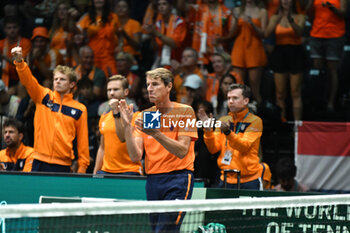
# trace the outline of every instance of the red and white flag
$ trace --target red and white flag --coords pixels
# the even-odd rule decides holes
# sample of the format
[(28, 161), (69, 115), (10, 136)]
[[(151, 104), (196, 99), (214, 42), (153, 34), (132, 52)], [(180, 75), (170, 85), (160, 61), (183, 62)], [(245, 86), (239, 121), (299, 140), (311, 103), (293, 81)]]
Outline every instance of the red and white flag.
[(339, 193), (344, 192), (350, 192), (350, 123), (334, 122), (308, 122), (304, 121), (297, 124), (295, 134), (295, 157), (297, 169), (297, 180), (302, 183), (310, 187), (310, 189), (314, 191), (335, 192)]

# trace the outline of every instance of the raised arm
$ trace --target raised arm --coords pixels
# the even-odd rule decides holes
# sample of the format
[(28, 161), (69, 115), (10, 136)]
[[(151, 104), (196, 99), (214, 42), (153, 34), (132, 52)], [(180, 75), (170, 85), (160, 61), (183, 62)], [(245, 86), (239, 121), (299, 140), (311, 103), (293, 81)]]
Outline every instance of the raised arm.
[(27, 64), (24, 62), (22, 54), (22, 48), (20, 47), (14, 47), (11, 51), (11, 53), (14, 59), (15, 59), (14, 64), (16, 65), (16, 69), (20, 80), (23, 85), (25, 86), (28, 93), (35, 103), (42, 103), (42, 101), (44, 97), (49, 91), (49, 89), (46, 89), (39, 84), (37, 80), (32, 74)]

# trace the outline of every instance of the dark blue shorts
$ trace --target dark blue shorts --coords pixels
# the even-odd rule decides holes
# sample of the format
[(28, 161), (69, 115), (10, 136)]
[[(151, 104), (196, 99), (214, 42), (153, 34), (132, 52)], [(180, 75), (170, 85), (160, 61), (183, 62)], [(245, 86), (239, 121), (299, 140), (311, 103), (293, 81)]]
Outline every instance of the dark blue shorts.
[[(158, 174), (148, 175), (147, 180), (146, 186), (147, 200), (183, 200), (190, 199), (192, 195), (194, 180), (192, 172), (187, 170), (180, 171), (176, 171), (169, 173)], [(179, 232), (180, 228), (184, 215), (184, 213), (180, 212), (179, 213), (155, 214), (150, 214), (150, 219), (153, 231), (158, 233), (159, 232)]]
[(41, 161), (34, 159), (32, 165), (32, 172), (63, 172), (70, 173), (71, 171), (71, 170), (70, 166), (66, 166), (55, 164), (51, 164)]

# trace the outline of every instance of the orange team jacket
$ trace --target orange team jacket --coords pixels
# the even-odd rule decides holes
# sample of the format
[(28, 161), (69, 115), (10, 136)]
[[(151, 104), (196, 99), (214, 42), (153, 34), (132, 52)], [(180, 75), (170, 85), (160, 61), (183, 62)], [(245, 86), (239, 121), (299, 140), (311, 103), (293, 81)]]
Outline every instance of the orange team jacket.
[(4, 165), (6, 171), (17, 171), (30, 172), (32, 168), (33, 156), (34, 149), (31, 147), (25, 146), (22, 142), (19, 147), (18, 147), (14, 156), (10, 156), (8, 148), (4, 149), (0, 151), (0, 163)]
[[(221, 180), (224, 180), (223, 170), (228, 169), (237, 169), (241, 171), (241, 182), (244, 183), (258, 179), (261, 175), (258, 152), (259, 152), (260, 139), (262, 134), (262, 127), (263, 129), (262, 121), (259, 117), (249, 112), (247, 108), (237, 114), (237, 118), (235, 120), (232, 112), (228, 115), (220, 118), (219, 120), (223, 122), (230, 122), (231, 134), (227, 136), (218, 129), (214, 132), (205, 132), (204, 137), (205, 144), (206, 144), (209, 151), (213, 154), (221, 150), (221, 152), (217, 160), (218, 165), (221, 170)], [(237, 183), (237, 178), (235, 174), (228, 174), (227, 182), (233, 184)]]
[[(322, 7), (322, 2), (327, 2), (323, 0), (314, 0), (313, 5), (315, 14), (310, 35), (317, 38), (335, 38), (342, 37), (345, 33), (345, 20), (339, 17), (334, 13), (327, 7)], [(328, 2), (332, 3), (336, 8), (340, 9), (340, 0), (328, 0)]]
[[(167, 151), (157, 140), (150, 136), (137, 130), (134, 130), (134, 137), (143, 137), (143, 143), (145, 151), (145, 169), (147, 174), (153, 174), (168, 173), (173, 171), (186, 170), (194, 171), (194, 161), (195, 157), (194, 150), (194, 143), (198, 138), (196, 126), (188, 124), (189, 127), (183, 127), (187, 121), (191, 121), (195, 122), (196, 117), (194, 111), (190, 106), (173, 102), (172, 101), (173, 107), (168, 113), (161, 115), (160, 119), (161, 127), (159, 130), (168, 137), (172, 139), (177, 140), (179, 136), (187, 136), (191, 137), (191, 143), (187, 155), (181, 159)], [(156, 107), (152, 107), (143, 111), (145, 112), (152, 111), (156, 111)], [(143, 112), (135, 117), (143, 118)]]
[(104, 113), (101, 117), (99, 123), (99, 128), (100, 132), (104, 139), (104, 148), (103, 165), (101, 170), (110, 173), (115, 173), (136, 172), (142, 175), (142, 166), (141, 162), (134, 163), (131, 160), (127, 150), (126, 143), (120, 141), (117, 135), (115, 125), (115, 120), (112, 111), (107, 112), (109, 113)]
[[(176, 75), (175, 74), (174, 81), (174, 87), (176, 91), (176, 98), (177, 102), (182, 102), (183, 98), (185, 97), (187, 92), (185, 87), (183, 85), (184, 81), (186, 77), (187, 76), (183, 73), (181, 73)], [(198, 67), (194, 70), (193, 74), (196, 74), (201, 77), (201, 78), (204, 83), (204, 77), (199, 68)]]
[(116, 62), (114, 56), (114, 50), (117, 44), (116, 30), (119, 23), (118, 16), (114, 13), (109, 14), (109, 20), (106, 24), (102, 24), (101, 17), (96, 17), (97, 25), (93, 24), (88, 14), (83, 15), (78, 23), (78, 27), (87, 32), (88, 38), (88, 44), (94, 52), (94, 64), (105, 72), (106, 76), (108, 77), (111, 75), (116, 74)]
[(77, 137), (77, 141), (79, 173), (85, 173), (89, 163), (89, 149), (88, 138), (87, 111), (84, 105), (74, 100), (72, 94), (65, 94), (62, 101), (59, 93), (43, 87), (39, 85), (36, 79), (32, 74), (28, 66), (25, 62), (18, 63), (14, 61), (21, 83), (25, 86), (28, 93), (36, 105), (36, 110), (34, 120), (34, 159), (53, 164), (57, 164), (66, 166), (70, 166), (74, 158), (73, 145), (73, 140)]
[[(22, 48), (23, 57), (26, 57), (31, 49), (31, 42), (29, 39), (20, 37), (15, 43), (9, 43), (8, 39), (6, 38), (2, 40), (0, 40), (0, 53), (4, 56), (8, 57), (8, 58), (12, 57), (11, 53), (11, 49), (17, 46), (23, 47)], [(9, 87), (10, 79), (18, 80), (18, 76), (16, 72), (15, 66), (14, 66), (6, 61), (2, 59), (2, 79), (6, 87)]]
[[(185, 39), (187, 31), (185, 20), (181, 17), (171, 14), (168, 24), (166, 25), (161, 15), (158, 15), (155, 25), (157, 30), (168, 37), (172, 38), (175, 42), (177, 46), (177, 48), (171, 50), (171, 58), (180, 61), (183, 48), (183, 43)], [(158, 38), (156, 38), (156, 42), (158, 46), (158, 55), (161, 55), (163, 45), (164, 45), (162, 41)]]

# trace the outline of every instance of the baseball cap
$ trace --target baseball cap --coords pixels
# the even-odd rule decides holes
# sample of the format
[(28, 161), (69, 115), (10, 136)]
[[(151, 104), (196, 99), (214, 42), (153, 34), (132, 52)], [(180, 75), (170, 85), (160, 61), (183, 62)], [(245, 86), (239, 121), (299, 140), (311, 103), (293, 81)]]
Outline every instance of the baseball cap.
[(4, 91), (6, 88), (4, 83), (3, 80), (0, 79), (0, 92)]
[(45, 39), (49, 39), (48, 31), (47, 28), (43, 27), (35, 27), (33, 31), (31, 40), (32, 40), (39, 36), (42, 37), (47, 38)]
[(186, 87), (192, 88), (193, 89), (197, 89), (201, 87), (202, 85), (202, 79), (196, 74), (191, 74), (187, 76), (183, 86)]

